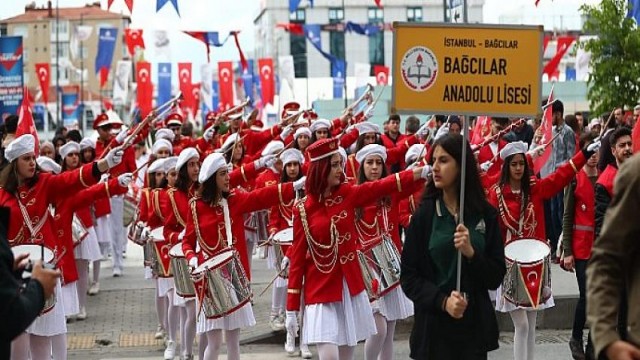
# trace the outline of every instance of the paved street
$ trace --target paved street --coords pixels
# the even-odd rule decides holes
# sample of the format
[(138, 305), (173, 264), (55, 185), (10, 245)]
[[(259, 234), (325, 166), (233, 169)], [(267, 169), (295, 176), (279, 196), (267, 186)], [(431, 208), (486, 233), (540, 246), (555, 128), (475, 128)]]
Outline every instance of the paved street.
[[(161, 359), (164, 349), (161, 342), (153, 338), (157, 322), (153, 297), (154, 291), (152, 281), (143, 279), (142, 260), (142, 252), (139, 246), (129, 243), (124, 276), (120, 278), (111, 278), (111, 261), (103, 261), (103, 265), (100, 294), (88, 298), (88, 320), (69, 323), (69, 359)], [(267, 320), (270, 307), (270, 290), (262, 296), (254, 298), (254, 310), (257, 321), (257, 326), (242, 331), (241, 336), (243, 359), (282, 359), (287, 357), (282, 350), (283, 336), (272, 333)], [(567, 344), (570, 334), (568, 330), (545, 330), (538, 331), (536, 359), (550, 360), (570, 358)], [(554, 270), (554, 290), (558, 298), (567, 297), (574, 297), (577, 292), (572, 275)], [(266, 269), (266, 261), (257, 258), (253, 260), (254, 293), (259, 294), (271, 279), (273, 271)], [(399, 324), (396, 340), (396, 359), (408, 359), (408, 334), (411, 323)], [(502, 332), (500, 342), (501, 348), (490, 355), (489, 359), (512, 359), (512, 333)], [(359, 344), (356, 358), (362, 359), (363, 345)], [(565, 314), (565, 318), (569, 319), (573, 314)]]

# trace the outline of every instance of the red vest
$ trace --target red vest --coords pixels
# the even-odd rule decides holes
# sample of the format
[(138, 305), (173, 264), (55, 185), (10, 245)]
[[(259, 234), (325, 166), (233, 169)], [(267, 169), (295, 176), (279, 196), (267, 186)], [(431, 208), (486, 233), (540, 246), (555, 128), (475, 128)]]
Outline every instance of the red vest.
[(582, 260), (586, 260), (590, 258), (592, 248), (594, 240), (595, 208), (595, 194), (594, 187), (591, 183), (588, 176), (584, 171), (579, 171), (576, 176), (576, 186), (574, 192), (575, 205), (572, 249), (573, 255), (576, 259)]
[(615, 178), (618, 170), (614, 165), (609, 164), (601, 174), (598, 178), (597, 183), (603, 186), (607, 191), (612, 198), (614, 194), (614, 184)]

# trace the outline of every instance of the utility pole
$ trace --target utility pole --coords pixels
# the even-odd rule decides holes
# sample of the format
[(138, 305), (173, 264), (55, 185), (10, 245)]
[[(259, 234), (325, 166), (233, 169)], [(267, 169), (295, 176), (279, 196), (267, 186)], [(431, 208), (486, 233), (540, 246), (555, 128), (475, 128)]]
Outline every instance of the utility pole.
[[(80, 48), (79, 54), (80, 58), (81, 71), (80, 76), (80, 106), (81, 112), (80, 110), (79, 127), (85, 132), (85, 128), (84, 115), (85, 111), (83, 95), (84, 85), (84, 64), (83, 43), (82, 41), (78, 41)], [(80, 25), (83, 26), (83, 21), (84, 13), (80, 13)]]
[(56, 22), (55, 20), (56, 28), (56, 37), (55, 35), (56, 41), (56, 107), (57, 127), (58, 129), (62, 128), (63, 123), (62, 114), (62, 110), (60, 104), (60, 87), (59, 83), (60, 79), (60, 71), (59, 56), (60, 52), (59, 47), (60, 49), (59, 38), (59, 4), (58, 0), (56, 0)]
[(344, 105), (346, 109), (348, 106), (347, 80), (347, 72), (346, 51), (346, 13), (345, 0), (342, 0), (342, 7), (343, 13), (342, 22), (344, 27), (343, 31), (343, 35), (345, 43), (344, 75), (343, 74), (344, 100)]

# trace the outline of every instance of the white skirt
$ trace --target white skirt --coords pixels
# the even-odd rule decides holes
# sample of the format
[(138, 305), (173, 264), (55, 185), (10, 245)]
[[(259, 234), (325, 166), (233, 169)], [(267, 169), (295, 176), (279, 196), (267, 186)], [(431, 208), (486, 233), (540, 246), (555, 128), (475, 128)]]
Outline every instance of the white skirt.
[(88, 230), (87, 228), (88, 234), (84, 240), (80, 244), (74, 248), (74, 253), (76, 260), (81, 260), (94, 261), (102, 259), (102, 255), (98, 241), (97, 235), (94, 227), (90, 227)]
[(152, 267), (146, 266), (144, 268), (144, 279), (153, 279), (153, 272), (151, 268)]
[(371, 303), (374, 313), (378, 312), (385, 317), (388, 321), (392, 321), (404, 319), (414, 315), (414, 308), (413, 304), (406, 296), (402, 290), (401, 286), (398, 285), (382, 297), (376, 300)]
[(372, 308), (365, 290), (354, 296), (350, 296), (347, 282), (343, 278), (343, 286), (342, 301), (305, 305), (303, 322), (304, 344), (331, 343), (340, 346), (356, 346), (358, 342), (367, 338), (377, 333)]
[(77, 291), (77, 281), (73, 282), (62, 286), (62, 296), (64, 299), (64, 312), (65, 316), (69, 316), (74, 315), (79, 313), (79, 303)]
[(169, 291), (175, 287), (174, 281), (173, 277), (165, 278), (161, 277), (157, 277), (157, 296), (160, 297), (166, 297), (169, 292)]
[(106, 215), (96, 219), (95, 225), (97, 238), (99, 243), (104, 243), (111, 244), (112, 235), (111, 226), (110, 215)]
[(270, 269), (276, 269), (275, 261), (275, 251), (273, 246), (271, 245), (265, 245), (267, 249), (267, 268)]
[(64, 308), (64, 299), (62, 295), (62, 287), (59, 279), (55, 287), (56, 300), (56, 304), (50, 311), (43, 315), (38, 316), (31, 325), (27, 328), (26, 332), (33, 335), (42, 336), (51, 336), (63, 334), (67, 332), (66, 322)]
[[(553, 307), (555, 306), (554, 299), (552, 294), (546, 302), (539, 304), (537, 308), (522, 306), (517, 306), (505, 298), (502, 293), (502, 285), (496, 290), (496, 304), (495, 309), (500, 312), (507, 313), (513, 311), (517, 309), (534, 310), (542, 310)], [(551, 292), (551, 288), (545, 288), (541, 291), (545, 292), (546, 291)]]
[(195, 297), (187, 298), (185, 298), (181, 296), (175, 291), (173, 293), (173, 305), (182, 307), (186, 306), (186, 303), (195, 299)]
[(203, 311), (200, 310), (200, 305), (199, 301), (196, 301), (196, 314), (200, 311), (198, 316), (196, 327), (197, 334), (203, 334), (212, 330), (232, 330), (245, 328), (255, 326), (256, 323), (251, 303), (249, 302), (239, 309), (223, 317), (215, 319), (207, 319)]

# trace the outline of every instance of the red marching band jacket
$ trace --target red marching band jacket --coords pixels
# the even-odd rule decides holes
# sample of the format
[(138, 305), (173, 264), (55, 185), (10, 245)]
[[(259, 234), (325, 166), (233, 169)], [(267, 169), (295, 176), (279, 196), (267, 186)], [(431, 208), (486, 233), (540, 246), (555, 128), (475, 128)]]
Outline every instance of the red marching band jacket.
[(574, 190), (574, 201), (575, 207), (572, 246), (572, 253), (575, 258), (581, 260), (588, 260), (590, 257), (595, 235), (594, 229), (595, 221), (595, 193), (593, 185), (584, 171), (580, 171), (576, 176), (576, 186)]

